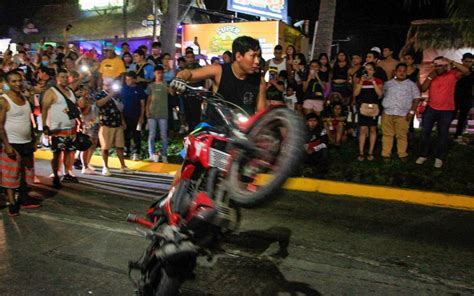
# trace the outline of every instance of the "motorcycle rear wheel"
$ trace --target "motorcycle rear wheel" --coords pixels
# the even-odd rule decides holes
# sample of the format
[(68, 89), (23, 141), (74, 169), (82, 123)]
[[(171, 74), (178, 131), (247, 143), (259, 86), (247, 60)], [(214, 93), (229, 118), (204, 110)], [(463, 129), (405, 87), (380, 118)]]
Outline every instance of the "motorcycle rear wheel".
[[(303, 151), (305, 135), (305, 127), (300, 116), (291, 110), (284, 107), (280, 107), (272, 110), (265, 114), (254, 123), (249, 129), (247, 133), (249, 141), (254, 142), (259, 148), (260, 153), (250, 156), (243, 153), (238, 153), (229, 171), (228, 181), (230, 186), (230, 198), (237, 204), (242, 207), (250, 207), (258, 205), (268, 200), (273, 192), (283, 184), (298, 165), (303, 155)], [(262, 185), (256, 185), (257, 175), (262, 173), (267, 174), (267, 181)]]

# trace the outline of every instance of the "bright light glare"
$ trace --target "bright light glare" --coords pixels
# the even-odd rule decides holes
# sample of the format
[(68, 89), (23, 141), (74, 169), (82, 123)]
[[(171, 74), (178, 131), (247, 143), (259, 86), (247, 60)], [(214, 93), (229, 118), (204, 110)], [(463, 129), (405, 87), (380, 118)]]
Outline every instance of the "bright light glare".
[(79, 3), (82, 10), (88, 10), (104, 8), (111, 7), (123, 7), (124, 0), (79, 0)]
[(238, 114), (238, 121), (242, 123), (244, 123), (248, 121), (249, 119), (249, 118), (241, 114)]

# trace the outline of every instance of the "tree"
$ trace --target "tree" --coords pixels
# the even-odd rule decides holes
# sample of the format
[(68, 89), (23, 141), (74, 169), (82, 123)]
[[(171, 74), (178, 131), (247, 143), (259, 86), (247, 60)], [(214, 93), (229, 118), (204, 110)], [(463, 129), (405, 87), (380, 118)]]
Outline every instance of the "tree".
[(318, 25), (316, 37), (316, 42), (313, 54), (313, 57), (317, 57), (317, 55), (324, 52), (330, 55), (333, 36), (335, 18), (336, 10), (336, 4), (337, 0), (321, 0), (320, 5), (319, 12)]
[[(471, 0), (446, 0), (446, 9), (448, 13), (450, 19), (454, 25), (461, 33), (464, 43), (472, 46), (474, 43), (474, 6)], [(406, 8), (410, 8), (414, 5), (425, 6), (431, 4), (432, 0), (404, 0), (404, 4)]]
[(170, 53), (172, 58), (174, 58), (174, 54), (176, 50), (175, 44), (176, 42), (176, 30), (178, 22), (178, 18), (179, 0), (161, 0), (160, 7), (163, 14), (160, 21), (160, 40), (162, 44), (162, 51), (165, 52)]

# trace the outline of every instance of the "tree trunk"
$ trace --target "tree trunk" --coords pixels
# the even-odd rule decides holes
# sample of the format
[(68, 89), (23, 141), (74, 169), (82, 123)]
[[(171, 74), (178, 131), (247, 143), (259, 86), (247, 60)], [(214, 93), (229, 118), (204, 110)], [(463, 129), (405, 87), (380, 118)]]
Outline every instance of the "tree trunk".
[(320, 4), (318, 29), (317, 29), (315, 49), (313, 55), (316, 58), (319, 54), (324, 52), (330, 55), (331, 51), (331, 46), (333, 38), (334, 23), (335, 19), (336, 7), (336, 0), (321, 0)]
[(179, 0), (169, 0), (167, 4), (168, 8), (166, 12), (164, 12), (161, 18), (160, 36), (160, 40), (162, 44), (162, 52), (171, 54), (173, 60), (175, 55), (176, 49), (175, 45), (176, 43), (176, 30), (178, 22), (178, 16)]

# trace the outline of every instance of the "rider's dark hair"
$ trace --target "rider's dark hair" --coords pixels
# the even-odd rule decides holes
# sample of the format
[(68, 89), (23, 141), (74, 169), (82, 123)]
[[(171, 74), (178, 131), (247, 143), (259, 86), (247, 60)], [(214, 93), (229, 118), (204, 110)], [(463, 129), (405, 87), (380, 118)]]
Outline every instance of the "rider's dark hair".
[(22, 77), (22, 76), (19, 71), (18, 71), (15, 69), (14, 69), (10, 71), (5, 74), (5, 76), (4, 76), (6, 81), (9, 81), (9, 77), (11, 76), (15, 76), (14, 75)]
[(233, 60), (236, 60), (236, 54), (239, 53), (243, 55), (250, 50), (256, 51), (260, 50), (260, 46), (259, 41), (251, 37), (247, 36), (240, 36), (233, 41), (232, 46)]
[(277, 44), (274, 48), (274, 50), (283, 50), (283, 47), (282, 46), (278, 44), (278, 46)]

